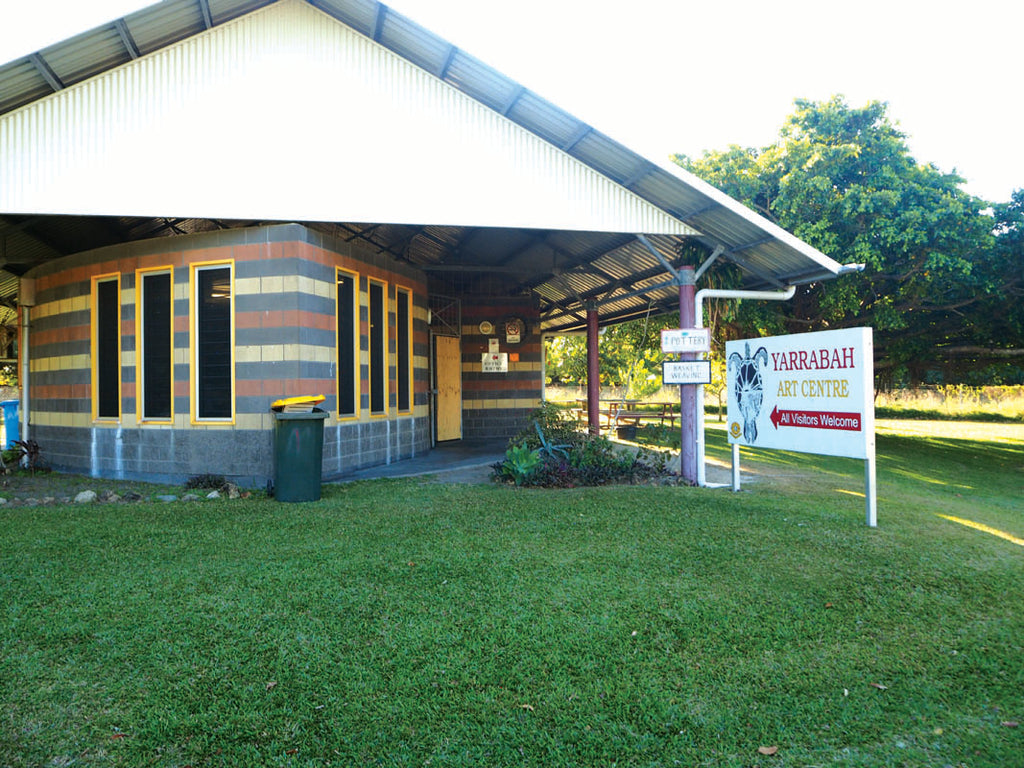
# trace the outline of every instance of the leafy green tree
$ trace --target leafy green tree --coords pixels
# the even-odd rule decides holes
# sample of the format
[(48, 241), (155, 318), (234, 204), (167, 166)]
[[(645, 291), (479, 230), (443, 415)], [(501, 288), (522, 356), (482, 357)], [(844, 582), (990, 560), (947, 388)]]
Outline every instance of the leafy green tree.
[[(958, 368), (941, 349), (969, 346), (991, 348), (997, 334), (986, 331), (978, 315), (1005, 301), (1021, 284), (1012, 267), (1020, 264), (1021, 207), (1024, 199), (1002, 209), (1004, 234), (993, 236), (994, 218), (985, 211), (990, 205), (962, 191), (963, 179), (912, 159), (902, 132), (888, 119), (886, 104), (874, 101), (861, 108), (851, 108), (838, 96), (824, 102), (796, 100), (796, 111), (785, 121), (776, 144), (760, 149), (729, 148), (694, 160), (676, 155), (675, 161), (840, 262), (865, 263), (864, 273), (799, 288), (793, 302), (741, 304), (725, 333), (796, 332), (867, 325), (875, 327), (876, 369), (884, 381), (904, 377), (914, 384), (931, 368)], [(1021, 347), (1019, 317), (1004, 344)]]
[(988, 257), (984, 272), (988, 277), (986, 294), (973, 318), (971, 335), (962, 339), (951, 339), (945, 353), (952, 359), (956, 359), (962, 367), (973, 367), (978, 373), (978, 378), (970, 383), (1012, 384), (1024, 382), (1024, 277), (1024, 189), (1016, 189), (1009, 202), (994, 205), (996, 245)]
[(549, 337), (545, 342), (545, 369), (546, 383), (567, 386), (585, 386), (587, 380), (586, 347), (586, 339), (584, 335), (575, 334)]
[[(662, 386), (661, 365), (666, 356), (660, 352), (660, 330), (678, 327), (678, 316), (669, 314), (640, 319), (602, 328), (598, 340), (599, 367), (602, 386), (619, 387), (629, 397), (642, 398), (655, 392)], [(548, 383), (581, 386), (586, 385), (586, 338), (583, 334), (550, 338), (546, 345), (546, 370)]]

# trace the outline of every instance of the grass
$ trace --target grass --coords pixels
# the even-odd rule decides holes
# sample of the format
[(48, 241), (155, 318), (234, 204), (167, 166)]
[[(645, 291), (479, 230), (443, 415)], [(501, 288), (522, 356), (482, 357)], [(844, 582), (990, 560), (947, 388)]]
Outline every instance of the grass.
[[(744, 454), (744, 467), (763, 474), (745, 493), (647, 486), (550, 491), (395, 480), (326, 487), (322, 502), (290, 505), (259, 499), (178, 504), (95, 505), (0, 510), (0, 766), (646, 765), (727, 766), (1019, 766), (1024, 730), (1009, 724), (1024, 720), (1024, 547), (938, 515), (967, 519), (1024, 539), (1024, 440), (1015, 425), (957, 425), (960, 435), (917, 422), (915, 435), (882, 422), (879, 437), (879, 529), (864, 527), (860, 462), (777, 452)], [(708, 451), (721, 459), (728, 453), (722, 432), (712, 431)]]
[[(925, 420), (1009, 422), (1024, 423), (1024, 385), (991, 386), (942, 385), (880, 392), (875, 396), (875, 413), (878, 418)], [(575, 406), (576, 398), (586, 397), (585, 388), (547, 386), (546, 399)], [(678, 402), (678, 387), (667, 386), (645, 399), (649, 402)], [(705, 412), (717, 416), (720, 406), (716, 392), (708, 386), (705, 390)], [(614, 390), (608, 390), (602, 396), (613, 397), (621, 395)], [(721, 407), (724, 413), (724, 392)]]
[(876, 416), (890, 418), (908, 418), (938, 420), (1009, 421), (1024, 422), (1024, 386), (1000, 386), (972, 387), (961, 385), (948, 385), (910, 390), (896, 390), (878, 394), (875, 399)]

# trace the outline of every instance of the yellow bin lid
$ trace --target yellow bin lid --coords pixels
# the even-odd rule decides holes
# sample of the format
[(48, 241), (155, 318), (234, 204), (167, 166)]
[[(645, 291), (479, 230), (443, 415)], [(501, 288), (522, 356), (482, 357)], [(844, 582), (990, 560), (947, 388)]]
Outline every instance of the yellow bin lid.
[(317, 405), (325, 400), (325, 395), (310, 395), (308, 396), (301, 396), (278, 399), (272, 403), (272, 409), (276, 411), (293, 412), (309, 412)]

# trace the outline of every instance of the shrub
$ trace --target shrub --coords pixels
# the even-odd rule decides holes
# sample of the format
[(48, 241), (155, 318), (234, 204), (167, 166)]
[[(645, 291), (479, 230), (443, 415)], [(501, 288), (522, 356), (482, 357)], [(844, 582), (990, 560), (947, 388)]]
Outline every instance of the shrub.
[[(617, 452), (613, 443), (605, 437), (585, 434), (573, 429), (570, 433), (564, 429), (566, 421), (559, 416), (552, 417), (549, 409), (540, 409), (537, 420), (533, 421), (533, 435), (528, 428), (514, 438), (506, 452), (505, 460), (494, 465), (493, 478), (500, 481), (514, 481), (516, 485), (548, 487), (566, 487), (629, 483), (665, 474), (665, 459), (663, 455), (644, 449), (635, 454), (631, 451)], [(557, 441), (542, 425), (542, 421), (558, 436)]]
[(532, 449), (542, 449), (545, 441), (550, 445), (571, 446), (576, 444), (586, 436), (577, 430), (576, 423), (564, 408), (554, 403), (547, 402), (529, 414), (528, 425), (510, 440), (510, 444), (518, 444), (525, 445)]
[(642, 424), (637, 428), (636, 442), (645, 445), (651, 445), (667, 447), (675, 450), (679, 450), (681, 439), (681, 433), (679, 427), (672, 427), (662, 424)]
[(524, 444), (510, 445), (506, 452), (506, 459), (494, 466), (494, 475), (513, 480), (517, 486), (522, 484), (530, 478), (542, 462), (541, 454), (539, 449), (532, 449)]
[(4, 472), (12, 461), (23, 466), (33, 474), (37, 471), (49, 471), (40, 460), (40, 446), (34, 439), (12, 441), (12, 448), (3, 451)]
[(184, 486), (186, 490), (201, 489), (210, 489), (217, 490), (224, 486), (226, 481), (224, 476), (220, 475), (207, 473), (190, 477), (186, 482)]

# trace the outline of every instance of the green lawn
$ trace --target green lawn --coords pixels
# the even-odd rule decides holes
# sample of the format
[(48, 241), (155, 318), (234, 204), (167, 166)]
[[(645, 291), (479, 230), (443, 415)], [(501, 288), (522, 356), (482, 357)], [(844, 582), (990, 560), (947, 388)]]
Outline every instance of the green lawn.
[[(1024, 444), (1019, 427), (960, 426), (912, 435), (879, 425), (879, 528), (864, 526), (862, 463), (782, 453), (744, 454), (744, 466), (762, 474), (742, 492), (655, 487), (548, 490), (439, 484), (411, 479), (326, 487), (322, 502), (290, 505), (263, 500), (0, 509), (0, 766), (646, 765), (682, 766), (1013, 766), (1024, 760), (1024, 636), (1024, 545), (938, 516), (964, 519), (1024, 540)], [(710, 433), (709, 454), (727, 456), (721, 431)]]

